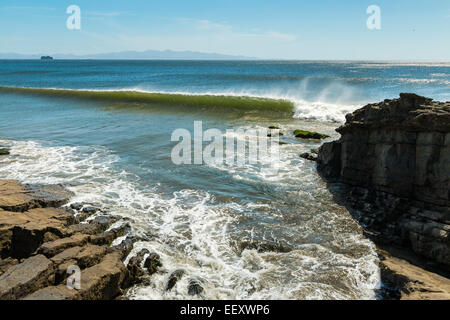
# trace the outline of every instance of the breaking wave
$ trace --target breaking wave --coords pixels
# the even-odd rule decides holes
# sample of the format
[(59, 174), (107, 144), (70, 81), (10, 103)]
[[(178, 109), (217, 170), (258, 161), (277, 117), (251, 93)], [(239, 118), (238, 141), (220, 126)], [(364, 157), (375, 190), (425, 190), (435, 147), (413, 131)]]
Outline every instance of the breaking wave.
[[(224, 92), (201, 92), (197, 93), (183, 92), (156, 92), (146, 91), (138, 88), (102, 90), (39, 88), (12, 87), (0, 86), (0, 92), (18, 93), (42, 96), (92, 100), (111, 103), (120, 108), (131, 108), (137, 105), (160, 107), (189, 108), (196, 111), (206, 111), (224, 113), (257, 114), (263, 116), (282, 118), (290, 117), (326, 121), (343, 122), (346, 114), (358, 108), (362, 104), (334, 103), (321, 102), (320, 98), (327, 100), (326, 94), (319, 92), (319, 100), (313, 101), (308, 101), (298, 98), (302, 94), (290, 92), (279, 92), (275, 90), (269, 93), (254, 92), (245, 90)], [(346, 98), (352, 94), (346, 93)], [(341, 88), (337, 88), (344, 92)]]
[(145, 104), (159, 106), (173, 106), (199, 108), (227, 110), (227, 112), (240, 111), (258, 111), (272, 113), (276, 113), (280, 115), (292, 115), (294, 105), (291, 101), (279, 99), (274, 99), (258, 97), (244, 96), (200, 95), (171, 93), (151, 92), (146, 92), (134, 90), (82, 90), (64, 89), (42, 88), (7, 87), (1, 86), (0, 91), (25, 94), (31, 94), (45, 96), (93, 100), (117, 103), (132, 103)]

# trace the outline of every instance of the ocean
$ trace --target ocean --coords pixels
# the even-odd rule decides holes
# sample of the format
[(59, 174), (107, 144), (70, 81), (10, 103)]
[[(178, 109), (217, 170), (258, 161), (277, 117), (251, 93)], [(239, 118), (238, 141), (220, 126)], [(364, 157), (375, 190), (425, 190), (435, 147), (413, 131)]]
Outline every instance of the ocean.
[[(132, 299), (376, 299), (380, 281), (375, 245), (363, 235), (362, 229), (345, 208), (335, 202), (329, 188), (340, 189), (339, 184), (328, 184), (318, 176), (314, 162), (300, 158), (299, 154), (320, 147), (321, 141), (296, 139), (292, 134), (295, 129), (313, 130), (330, 136), (325, 142), (340, 138), (334, 130), (344, 122), (346, 114), (368, 103), (396, 97), (402, 92), (412, 92), (443, 101), (450, 100), (450, 62), (296, 61), (230, 61), (22, 60), (0, 60), (0, 146), (10, 147), (11, 155), (0, 157), (0, 178), (30, 183), (62, 183), (77, 194), (70, 202), (84, 202), (99, 206), (107, 213), (130, 219), (133, 233), (143, 239), (135, 244), (134, 254), (144, 247), (161, 255), (163, 267), (148, 283), (135, 285), (126, 295)], [(174, 130), (185, 129), (193, 133), (195, 121), (202, 121), (203, 130), (214, 128), (227, 135), (227, 130), (279, 127), (283, 134), (280, 138), (278, 171), (269, 173), (260, 169), (268, 163), (247, 163), (241, 166), (223, 164), (174, 164), (170, 155), (177, 142), (171, 139)], [(185, 275), (171, 291), (165, 291), (165, 285), (170, 271), (185, 269)], [(201, 296), (190, 296), (187, 290), (188, 280), (194, 277), (201, 280), (204, 291)], [(236, 140), (244, 140), (247, 136), (235, 134)]]

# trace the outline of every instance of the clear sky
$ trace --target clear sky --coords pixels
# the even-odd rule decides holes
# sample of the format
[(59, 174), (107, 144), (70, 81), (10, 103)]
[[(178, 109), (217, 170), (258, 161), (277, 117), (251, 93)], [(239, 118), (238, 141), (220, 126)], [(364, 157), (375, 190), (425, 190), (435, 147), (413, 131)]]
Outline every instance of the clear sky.
[[(450, 0), (279, 0), (275, 1), (253, 0), (164, 0), (159, 1), (149, 0), (0, 0), (0, 53), (12, 52), (28, 54), (45, 53), (63, 53), (86, 54), (135, 50), (187, 50), (228, 54), (272, 59), (404, 59), (408, 60), (421, 59), (450, 60)], [(69, 16), (66, 12), (68, 5), (78, 5), (81, 9), (81, 30), (70, 30), (66, 28), (66, 21)], [(369, 30), (365, 24), (369, 15), (365, 12), (369, 5), (378, 5), (381, 10), (381, 30)]]

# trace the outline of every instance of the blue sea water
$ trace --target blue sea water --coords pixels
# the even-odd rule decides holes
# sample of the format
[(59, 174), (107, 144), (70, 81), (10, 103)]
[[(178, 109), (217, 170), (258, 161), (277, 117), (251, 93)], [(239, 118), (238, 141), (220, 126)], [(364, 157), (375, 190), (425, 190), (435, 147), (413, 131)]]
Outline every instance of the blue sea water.
[[(137, 243), (133, 253), (144, 247), (161, 255), (164, 267), (151, 278), (150, 284), (136, 286), (127, 294), (134, 299), (168, 299), (191, 298), (220, 299), (344, 299), (375, 298), (375, 290), (380, 284), (374, 245), (362, 235), (361, 228), (344, 208), (335, 203), (326, 185), (317, 174), (314, 163), (298, 158), (299, 154), (320, 146), (320, 142), (295, 139), (292, 133), (297, 128), (322, 132), (331, 136), (328, 141), (339, 137), (334, 130), (345, 120), (345, 114), (367, 103), (398, 97), (399, 92), (413, 92), (439, 100), (450, 100), (450, 63), (388, 62), (244, 61), (139, 61), (63, 60), (59, 61), (1, 60), (0, 65), (0, 145), (11, 148), (11, 156), (0, 157), (0, 178), (11, 178), (26, 182), (63, 183), (77, 194), (72, 201), (98, 204), (108, 213), (131, 218), (132, 232), (147, 239)], [(287, 143), (280, 146), (280, 168), (276, 174), (266, 175), (259, 164), (247, 164), (241, 167), (223, 165), (175, 165), (171, 160), (171, 149), (177, 144), (170, 139), (175, 129), (183, 128), (193, 131), (194, 121), (202, 121), (204, 130), (215, 127), (225, 133), (226, 129), (280, 127), (284, 134), (280, 140)], [(163, 290), (170, 272), (181, 268), (187, 272), (172, 291)], [(188, 296), (187, 285), (191, 277), (200, 278), (205, 289), (201, 297)], [(182, 95), (175, 101), (172, 95), (164, 95), (159, 101), (130, 98), (129, 93)], [(53, 90), (28, 91), (9, 88), (69, 89), (64, 96)], [(280, 99), (288, 103), (289, 112), (282, 112), (275, 106)], [(86, 96), (92, 91), (105, 93), (107, 98), (92, 99)], [(242, 97), (237, 105), (227, 108), (230, 97)], [(250, 97), (268, 98), (261, 108)], [(196, 100), (199, 95), (213, 96), (205, 100)]]

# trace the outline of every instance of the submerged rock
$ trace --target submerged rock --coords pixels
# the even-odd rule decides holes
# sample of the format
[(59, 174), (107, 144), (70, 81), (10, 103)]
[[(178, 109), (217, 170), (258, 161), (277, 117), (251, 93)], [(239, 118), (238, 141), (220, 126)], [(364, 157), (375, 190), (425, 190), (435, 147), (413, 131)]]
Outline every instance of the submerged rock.
[(3, 155), (8, 155), (10, 154), (9, 150), (4, 148), (0, 148), (0, 156)]
[(312, 161), (316, 161), (317, 159), (316, 157), (309, 153), (301, 153), (303, 154), (298, 155), (302, 158)]
[[(270, 131), (271, 130), (267, 135), (267, 137), (272, 137), (276, 135), (277, 136), (284, 136), (284, 133), (280, 131), (279, 132), (280, 128), (276, 126), (269, 126)], [(273, 130), (277, 130), (275, 132), (271, 131)]]
[(265, 240), (259, 240), (247, 238), (243, 237), (245, 238), (235, 239), (237, 240), (232, 241), (232, 244), (239, 253), (245, 250), (256, 250), (259, 252), (277, 252), (284, 253), (292, 251), (292, 249), (289, 245), (278, 242)]
[(203, 293), (204, 289), (202, 285), (203, 284), (203, 280), (199, 277), (191, 277), (188, 282), (188, 294), (192, 296), (197, 295), (199, 295)]
[(296, 138), (309, 139), (324, 139), (329, 137), (328, 135), (319, 133), (317, 132), (302, 130), (296, 129), (293, 133)]
[(182, 277), (184, 275), (185, 271), (182, 269), (177, 269), (169, 275), (168, 281), (167, 281), (165, 289), (166, 291), (170, 291)]
[(144, 263), (144, 267), (148, 270), (149, 274), (154, 274), (156, 271), (157, 273), (158, 268), (162, 266), (161, 258), (160, 257), (157, 253), (153, 252), (149, 254)]
[[(272, 137), (276, 135), (274, 133), (270, 133), (266, 135), (268, 136), (266, 137)], [(282, 132), (278, 132), (277, 136), (283, 136), (284, 134)]]

